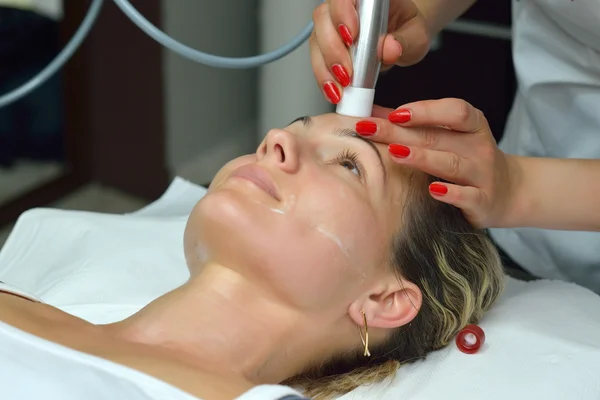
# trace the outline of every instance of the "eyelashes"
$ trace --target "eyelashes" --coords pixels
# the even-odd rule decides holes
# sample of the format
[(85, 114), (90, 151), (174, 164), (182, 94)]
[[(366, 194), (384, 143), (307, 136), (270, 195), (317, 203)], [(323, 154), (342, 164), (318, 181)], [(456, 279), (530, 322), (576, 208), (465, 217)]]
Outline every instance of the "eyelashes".
[(360, 161), (357, 153), (347, 149), (338, 154), (334, 160), (334, 162), (347, 169), (357, 176), (360, 179), (362, 179), (364, 175), (364, 168)]

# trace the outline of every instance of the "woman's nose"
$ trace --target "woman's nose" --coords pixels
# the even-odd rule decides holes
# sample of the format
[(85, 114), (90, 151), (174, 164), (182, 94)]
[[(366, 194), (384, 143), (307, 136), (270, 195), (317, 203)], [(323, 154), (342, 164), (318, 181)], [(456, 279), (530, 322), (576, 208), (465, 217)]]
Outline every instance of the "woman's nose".
[(274, 165), (288, 173), (293, 173), (299, 168), (299, 147), (298, 138), (293, 134), (285, 130), (279, 129), (272, 129), (267, 134), (263, 142), (257, 150), (257, 155), (258, 159)]

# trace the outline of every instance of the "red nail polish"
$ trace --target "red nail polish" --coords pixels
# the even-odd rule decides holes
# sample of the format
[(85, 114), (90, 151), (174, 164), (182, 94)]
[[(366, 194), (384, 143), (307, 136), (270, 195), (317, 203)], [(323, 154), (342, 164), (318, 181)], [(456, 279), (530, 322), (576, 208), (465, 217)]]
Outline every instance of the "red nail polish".
[(353, 40), (352, 36), (348, 27), (342, 24), (338, 26), (338, 30), (343, 40), (347, 47), (349, 47), (353, 44)]
[(390, 153), (395, 156), (401, 158), (405, 158), (409, 156), (411, 151), (409, 147), (399, 144), (390, 144), (388, 148), (389, 148)]
[(399, 109), (395, 111), (394, 111), (388, 115), (389, 122), (390, 121), (394, 123), (404, 123), (410, 121), (412, 114), (411, 116), (411, 111), (407, 109)]
[(447, 194), (448, 190), (447, 186), (437, 183), (433, 183), (429, 185), (429, 189), (432, 194), (439, 196), (443, 196)]
[(338, 81), (343, 87), (347, 87), (350, 83), (350, 77), (347, 71), (343, 66), (339, 64), (336, 64), (332, 66), (332, 71)]
[(377, 131), (377, 124), (371, 121), (365, 121), (360, 121), (356, 123), (355, 128), (356, 132), (364, 136), (369, 136), (375, 134)]
[(337, 86), (332, 82), (328, 82), (324, 84), (323, 89), (327, 97), (333, 104), (338, 104), (341, 99), (340, 91), (339, 90)]

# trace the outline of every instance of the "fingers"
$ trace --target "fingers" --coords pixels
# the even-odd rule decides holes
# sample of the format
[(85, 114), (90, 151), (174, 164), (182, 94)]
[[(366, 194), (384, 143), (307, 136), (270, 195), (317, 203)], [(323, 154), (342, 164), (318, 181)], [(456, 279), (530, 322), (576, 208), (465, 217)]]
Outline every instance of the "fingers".
[(469, 186), (463, 186), (442, 182), (434, 182), (429, 185), (430, 196), (437, 200), (454, 206), (462, 210), (463, 214), (470, 223), (479, 228), (484, 228), (485, 214), (487, 200), (484, 191), (475, 187)]
[[(330, 0), (330, 12), (332, 25), (337, 28), (341, 37), (348, 48), (352, 43), (358, 36), (360, 28), (356, 9), (355, 0)], [(402, 48), (399, 42), (395, 40), (393, 35), (387, 35), (384, 41), (383, 50), (379, 56), (383, 64), (382, 69), (383, 70), (394, 65), (402, 53)], [(407, 6), (400, 6), (403, 11)], [(409, 1), (412, 5), (412, 0)]]
[[(332, 25), (338, 30), (340, 37), (345, 36), (347, 34), (340, 31), (348, 29), (346, 30), (351, 34), (348, 38), (353, 40), (357, 37), (359, 30), (358, 16), (355, 7), (355, 0), (330, 0), (329, 4)], [(349, 41), (346, 44), (349, 48), (352, 43)], [(339, 26), (344, 26), (344, 28)]]
[[(336, 104), (341, 100), (342, 88), (351, 84), (352, 66), (346, 43), (350, 45), (353, 39), (352, 32), (347, 26), (354, 26), (358, 25), (357, 17), (352, 0), (333, 0), (318, 6), (313, 13), (314, 29), (310, 39), (310, 47), (311, 61), (315, 77), (325, 96), (331, 103)], [(344, 23), (336, 24), (333, 19), (338, 20), (343, 17)], [(355, 33), (358, 28), (354, 28)]]
[(315, 38), (313, 33), (310, 38), (310, 47), (311, 61), (316, 80), (324, 95), (330, 103), (337, 104), (341, 99), (341, 88), (335, 81), (334, 77), (327, 67), (318, 46), (314, 45)]
[(482, 171), (471, 160), (461, 157), (455, 153), (431, 150), (417, 147), (413, 147), (397, 144), (390, 144), (388, 148), (392, 160), (399, 164), (418, 169), (426, 173), (454, 183), (462, 185), (479, 186), (480, 184)]
[(394, 123), (400, 123), (404, 126), (442, 126), (459, 132), (468, 133), (475, 133), (483, 130), (488, 129), (488, 123), (482, 112), (474, 107), (466, 101), (460, 99), (446, 98), (446, 99), (422, 101), (406, 104), (391, 113), (387, 118)]
[[(457, 137), (457, 133), (441, 127), (430, 126), (420, 127), (410, 127), (400, 126), (393, 123), (386, 119), (374, 118), (358, 121), (355, 126), (355, 130), (362, 136), (375, 142), (387, 144), (401, 143), (405, 145), (420, 147), (432, 150), (437, 150), (450, 151), (461, 154), (468, 150), (473, 146), (471, 138), (466, 135), (462, 137)], [(373, 107), (373, 115), (379, 115), (386, 114), (389, 109), (385, 109), (378, 107)]]
[(469, 160), (452, 153), (409, 147), (401, 145), (390, 145), (389, 149), (392, 160), (399, 164), (416, 168), (431, 175), (454, 183), (436, 182), (429, 184), (429, 191), (431, 196), (438, 200), (460, 208), (469, 222), (478, 227), (482, 227), (486, 216), (486, 212), (489, 208), (489, 202), (484, 191), (480, 188), (486, 172), (478, 168), (476, 164)]
[(315, 42), (321, 54), (327, 69), (335, 76), (337, 81), (343, 88), (350, 84), (350, 79), (352, 71), (352, 63), (347, 49), (341, 36), (333, 22), (328, 3), (322, 3), (313, 13), (313, 19), (315, 26), (314, 30)]

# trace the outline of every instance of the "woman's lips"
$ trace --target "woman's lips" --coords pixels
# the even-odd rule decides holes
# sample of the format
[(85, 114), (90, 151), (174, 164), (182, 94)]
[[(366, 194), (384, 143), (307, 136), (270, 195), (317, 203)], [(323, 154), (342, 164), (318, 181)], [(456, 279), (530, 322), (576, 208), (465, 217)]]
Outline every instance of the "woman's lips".
[(276, 200), (280, 202), (280, 197), (274, 181), (268, 172), (255, 164), (247, 164), (240, 167), (233, 171), (231, 177), (241, 178), (251, 182), (264, 191)]

